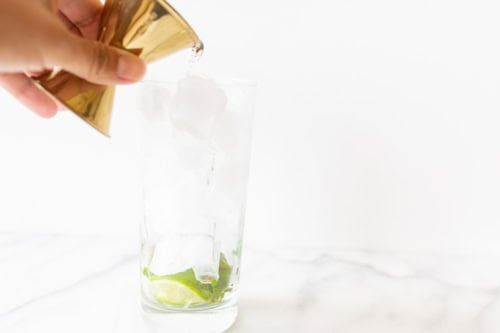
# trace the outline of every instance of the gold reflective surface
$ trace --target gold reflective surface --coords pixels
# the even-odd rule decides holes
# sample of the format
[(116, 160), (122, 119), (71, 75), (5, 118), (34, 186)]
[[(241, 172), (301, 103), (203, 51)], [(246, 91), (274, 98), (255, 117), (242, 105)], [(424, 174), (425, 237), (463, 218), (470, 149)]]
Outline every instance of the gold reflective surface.
[[(146, 62), (151, 62), (183, 49), (193, 48), (196, 53), (201, 53), (203, 49), (203, 44), (191, 27), (165, 0), (106, 0), (101, 19), (99, 41), (107, 45), (123, 49), (138, 55)], [(91, 83), (63, 70), (46, 74), (35, 79), (44, 90), (54, 97), (76, 114), (103, 134), (109, 137), (109, 133), (115, 86), (105, 86)]]

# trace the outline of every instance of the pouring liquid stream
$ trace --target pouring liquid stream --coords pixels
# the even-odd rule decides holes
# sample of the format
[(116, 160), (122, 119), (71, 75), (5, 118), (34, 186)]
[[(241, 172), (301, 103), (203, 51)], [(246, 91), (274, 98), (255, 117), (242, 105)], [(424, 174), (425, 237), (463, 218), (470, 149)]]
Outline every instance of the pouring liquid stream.
[(200, 44), (192, 48), (191, 54), (188, 65), (187, 70), (187, 74), (188, 76), (192, 75), (204, 52), (204, 45), (201, 41)]

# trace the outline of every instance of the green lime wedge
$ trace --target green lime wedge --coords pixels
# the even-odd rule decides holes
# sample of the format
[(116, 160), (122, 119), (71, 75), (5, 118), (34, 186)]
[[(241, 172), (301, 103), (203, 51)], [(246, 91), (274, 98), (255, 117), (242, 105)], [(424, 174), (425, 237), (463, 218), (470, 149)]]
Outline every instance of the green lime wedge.
[(170, 275), (166, 275), (160, 276), (150, 272), (148, 268), (144, 268), (143, 274), (149, 278), (151, 295), (159, 302), (163, 304), (188, 307), (219, 302), (223, 299), (225, 293), (231, 290), (229, 286), (232, 268), (228, 263), (226, 257), (221, 253), (219, 265), (219, 279), (215, 279), (209, 283), (203, 283), (197, 280), (192, 268), (185, 271)]
[(188, 306), (198, 305), (207, 303), (210, 299), (210, 294), (205, 293), (203, 289), (194, 287), (178, 281), (168, 279), (152, 280), (150, 286), (151, 293), (158, 302), (165, 304)]

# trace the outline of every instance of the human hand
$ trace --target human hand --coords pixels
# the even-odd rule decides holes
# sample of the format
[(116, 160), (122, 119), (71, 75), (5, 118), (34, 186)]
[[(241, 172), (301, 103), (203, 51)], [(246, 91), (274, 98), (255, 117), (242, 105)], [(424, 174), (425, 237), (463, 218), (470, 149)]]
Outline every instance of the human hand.
[(38, 73), (58, 67), (94, 83), (111, 85), (131, 83), (140, 80), (145, 71), (144, 61), (128, 52), (107, 46), (97, 42), (99, 22), (103, 6), (99, 0), (0, 0), (0, 84), (26, 106), (42, 117), (52, 117), (57, 113), (58, 107), (54, 101), (38, 88), (30, 78), (30, 73)]

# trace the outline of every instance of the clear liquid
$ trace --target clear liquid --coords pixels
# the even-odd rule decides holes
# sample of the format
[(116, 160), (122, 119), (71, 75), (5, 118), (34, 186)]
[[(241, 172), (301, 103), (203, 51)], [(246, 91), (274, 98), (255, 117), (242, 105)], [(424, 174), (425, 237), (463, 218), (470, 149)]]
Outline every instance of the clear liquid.
[(188, 66), (187, 71), (188, 76), (193, 75), (195, 74), (197, 65), (198, 65), (202, 56), (204, 52), (204, 45), (201, 41), (199, 45), (200, 46), (197, 46), (193, 47), (191, 55)]
[(204, 46), (203, 42), (199, 42), (201, 43), (197, 46), (193, 48), (193, 52), (192, 61), (195, 62), (199, 61), (199, 60), (203, 54), (204, 50)]

